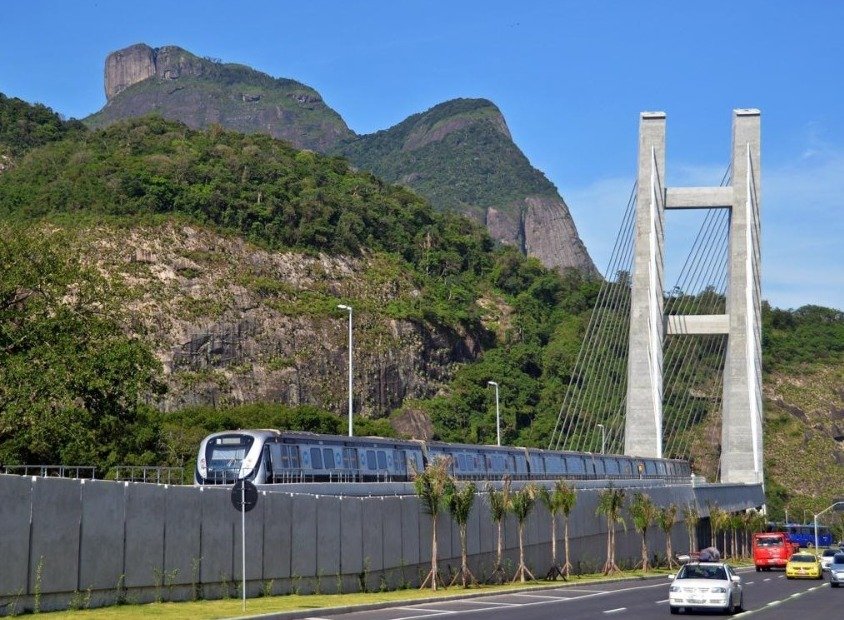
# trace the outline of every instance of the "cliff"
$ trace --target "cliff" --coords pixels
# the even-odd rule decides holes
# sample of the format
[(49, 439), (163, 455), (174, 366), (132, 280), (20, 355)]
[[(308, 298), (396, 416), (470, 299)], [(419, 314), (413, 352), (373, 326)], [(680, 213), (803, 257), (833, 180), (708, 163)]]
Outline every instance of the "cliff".
[(153, 48), (139, 43), (108, 55), (105, 66), (106, 107), (84, 121), (92, 127), (104, 127), (118, 120), (155, 113), (200, 129), (214, 124), (245, 133), (265, 133), (302, 148), (344, 156), (361, 169), (370, 171), (389, 182), (405, 185), (429, 200), (436, 209), (459, 212), (487, 225), (493, 237), (555, 268), (574, 268), (591, 275), (597, 273), (567, 207), (555, 188), (541, 172), (535, 169), (513, 141), (502, 113), (493, 103), (482, 99), (457, 99), (412, 116), (390, 129), (357, 137), (334, 110), (328, 107), (316, 91), (290, 79), (277, 79), (244, 66), (200, 58), (176, 46)]

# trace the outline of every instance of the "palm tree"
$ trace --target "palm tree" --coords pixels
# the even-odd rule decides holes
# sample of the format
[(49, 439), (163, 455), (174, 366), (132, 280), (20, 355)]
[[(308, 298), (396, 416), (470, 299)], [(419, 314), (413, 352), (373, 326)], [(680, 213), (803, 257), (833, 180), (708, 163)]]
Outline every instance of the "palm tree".
[(665, 535), (666, 543), (666, 552), (668, 568), (671, 569), (675, 563), (672, 546), (671, 533), (675, 522), (678, 509), (677, 504), (671, 503), (659, 511), (657, 519), (657, 523)]
[(469, 518), (475, 499), (475, 495), (477, 488), (474, 482), (470, 482), (459, 489), (450, 478), (450, 482), (446, 485), (445, 505), (452, 518), (458, 526), (461, 543), (461, 567), (460, 572), (455, 574), (450, 585), (454, 585), (458, 578), (461, 578), (462, 586), (466, 588), (467, 584), (476, 583), (476, 579), (468, 567), (467, 534), (467, 527)]
[(568, 577), (573, 567), (570, 561), (569, 546), (569, 516), (575, 505), (577, 500), (577, 492), (575, 488), (563, 482), (559, 487), (561, 508), (564, 518), (564, 534), (565, 562), (561, 570), (563, 575), (564, 579)]
[(683, 520), (687, 530), (689, 539), (689, 554), (693, 553), (697, 548), (697, 526), (700, 520), (700, 516), (699, 512), (695, 506), (688, 504), (682, 510)]
[(635, 529), (641, 534), (642, 540), (641, 551), (642, 557), (641, 564), (643, 572), (647, 572), (649, 568), (649, 561), (647, 543), (647, 532), (650, 526), (657, 521), (659, 509), (647, 494), (642, 492), (635, 492), (629, 510), (633, 523)]
[(451, 481), (448, 471), (449, 463), (447, 458), (441, 458), (433, 461), (422, 472), (415, 472), (414, 479), (414, 487), (423, 505), (425, 512), (431, 516), (432, 526), (432, 546), (431, 569), (419, 588), (424, 589), (430, 581), (432, 591), (436, 591), (438, 582), (444, 586), (438, 572), (437, 559), (437, 518), (441, 509), (447, 487)]
[(508, 509), (510, 492), (510, 477), (504, 477), (501, 490), (496, 490), (494, 486), (490, 484), (487, 485), (487, 502), (490, 509), (492, 519), (497, 526), (497, 553), (495, 566), (489, 581), (497, 583), (502, 583), (506, 578), (503, 567), (503, 522)]
[(729, 523), (732, 536), (731, 545), (732, 557), (735, 558), (739, 557), (740, 553), (739, 548), (739, 540), (738, 533), (742, 527), (743, 521), (741, 514), (734, 514), (730, 516)]
[(539, 488), (538, 495), (540, 500), (548, 510), (551, 517), (552, 564), (546, 575), (547, 580), (555, 579), (559, 575), (566, 581), (566, 576), (559, 565), (557, 558), (557, 518), (560, 513), (563, 512), (564, 504), (569, 501), (568, 497), (573, 491), (563, 480), (556, 481), (552, 491), (543, 486)]
[(723, 532), (723, 543), (721, 547), (723, 555), (726, 559), (727, 551), (726, 546), (727, 530), (729, 523), (729, 513), (715, 505), (710, 507), (709, 516), (712, 533), (713, 545), (718, 548), (718, 534)]
[(600, 493), (598, 505), (596, 509), (596, 515), (605, 515), (607, 522), (607, 559), (603, 568), (604, 576), (616, 572), (621, 572), (615, 561), (615, 528), (618, 523), (622, 524), (626, 531), (626, 524), (621, 513), (624, 501), (625, 494), (623, 489), (617, 488), (611, 486)]
[(526, 576), (529, 576), (532, 581), (535, 578), (526, 565), (524, 555), (524, 546), (523, 542), (524, 534), (524, 525), (527, 518), (535, 504), (537, 493), (536, 487), (532, 484), (528, 484), (518, 491), (514, 492), (510, 495), (508, 509), (515, 517), (518, 523), (519, 553), (519, 565), (512, 581), (515, 582), (518, 578), (522, 583), (526, 582)]

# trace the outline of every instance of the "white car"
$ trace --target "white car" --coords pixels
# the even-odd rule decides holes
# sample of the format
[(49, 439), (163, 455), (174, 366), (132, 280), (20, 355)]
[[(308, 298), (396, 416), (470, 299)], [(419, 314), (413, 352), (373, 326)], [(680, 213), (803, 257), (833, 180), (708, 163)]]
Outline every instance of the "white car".
[(672, 582), (669, 591), (669, 602), (671, 614), (676, 614), (683, 610), (688, 611), (694, 609), (717, 610), (729, 613), (737, 613), (743, 610), (743, 590), (740, 578), (729, 565), (721, 562), (692, 562), (684, 565), (677, 574), (671, 576)]
[(825, 549), (820, 557), (821, 566), (823, 571), (828, 571), (831, 564), (836, 553), (840, 553), (842, 549), (832, 548), (828, 548), (830, 549)]

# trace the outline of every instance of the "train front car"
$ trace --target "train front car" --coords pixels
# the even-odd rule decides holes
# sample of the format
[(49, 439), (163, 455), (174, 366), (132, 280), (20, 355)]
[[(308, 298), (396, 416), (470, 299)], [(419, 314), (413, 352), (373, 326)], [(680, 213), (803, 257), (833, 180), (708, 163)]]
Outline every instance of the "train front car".
[(265, 481), (265, 460), (262, 456), (266, 442), (278, 436), (278, 431), (270, 430), (237, 430), (211, 434), (202, 441), (199, 448), (195, 473), (195, 485), (227, 485), (244, 478), (259, 484)]

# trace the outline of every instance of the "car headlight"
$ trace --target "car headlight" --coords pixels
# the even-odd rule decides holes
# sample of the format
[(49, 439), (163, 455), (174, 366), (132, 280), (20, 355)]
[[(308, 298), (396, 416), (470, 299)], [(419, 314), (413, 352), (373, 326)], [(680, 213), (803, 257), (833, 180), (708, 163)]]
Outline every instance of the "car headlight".
[(669, 591), (672, 592), (680, 592), (681, 590), (682, 589), (678, 586), (671, 585)]
[(716, 593), (725, 593), (727, 592), (726, 588), (722, 587), (714, 587), (710, 589), (711, 592)]

